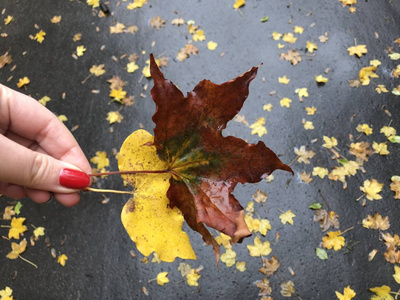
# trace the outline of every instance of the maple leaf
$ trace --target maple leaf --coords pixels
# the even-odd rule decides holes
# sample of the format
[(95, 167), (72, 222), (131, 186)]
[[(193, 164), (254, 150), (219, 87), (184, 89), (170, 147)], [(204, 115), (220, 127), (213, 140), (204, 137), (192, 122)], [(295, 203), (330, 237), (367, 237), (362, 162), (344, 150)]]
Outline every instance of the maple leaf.
[(370, 180), (365, 180), (363, 186), (359, 189), (363, 192), (364, 192), (368, 200), (372, 200), (370, 201), (382, 199), (382, 196), (378, 194), (382, 191), (382, 189), (384, 184), (382, 183), (380, 183), (375, 179)]
[(220, 233), (220, 235), (215, 238), (216, 242), (220, 245), (224, 245), (222, 246), (227, 249), (227, 248), (231, 248), (232, 246), (230, 242), (232, 238), (222, 233)]
[(97, 77), (98, 77), (102, 75), (107, 71), (105, 70), (104, 69), (104, 64), (100, 64), (102, 65), (94, 65), (90, 68), (89, 72), (92, 74), (93, 74)]
[(388, 155), (390, 153), (387, 149), (387, 144), (386, 142), (382, 143), (373, 142), (373, 143), (372, 147), (375, 153), (379, 153), (381, 155)]
[(383, 93), (387, 93), (389, 92), (385, 86), (386, 85), (381, 84), (379, 85), (377, 85), (375, 89), (375, 91), (379, 94)]
[(11, 220), (11, 218), (14, 214), (15, 216), (15, 211), (12, 209), (15, 207), (11, 206), (6, 206), (4, 210), (3, 217), (4, 220)]
[(211, 41), (210, 40), (207, 44), (207, 48), (212, 51), (216, 49), (218, 45), (218, 43)]
[(118, 34), (123, 33), (126, 27), (124, 24), (117, 22), (114, 26), (110, 26), (110, 34)]
[(325, 209), (317, 209), (313, 218), (314, 222), (320, 222), (320, 226), (322, 231), (326, 231), (327, 230), (331, 227), (338, 229), (339, 227), (339, 219), (338, 221), (339, 216), (333, 211), (332, 210), (329, 214)]
[(289, 223), (289, 224), (293, 225), (293, 218), (297, 216), (290, 210), (287, 211), (282, 213), (279, 217), (281, 220), (282, 224), (284, 224)]
[(8, 237), (9, 239), (13, 238), (15, 239), (19, 239), (21, 233), (22, 234), (29, 229), (26, 227), (28, 226), (23, 225), (25, 218), (19, 218), (13, 217), (11, 221), (11, 227), (9, 230)]
[(237, 262), (236, 265), (236, 269), (240, 271), (240, 272), (244, 272), (246, 269), (246, 262), (242, 261), (244, 262)]
[(234, 265), (236, 261), (236, 252), (231, 249), (226, 249), (226, 251), (225, 253), (221, 255), (220, 260), (225, 263), (227, 267), (230, 267)]
[(278, 260), (274, 255), (271, 259), (267, 259), (263, 258), (263, 267), (259, 269), (260, 272), (264, 274), (268, 277), (272, 276), (278, 269), (280, 266), (280, 264)]
[(312, 173), (313, 176), (318, 176), (322, 179), (329, 174), (329, 173), (328, 169), (320, 167), (314, 167)]
[(369, 215), (362, 221), (363, 227), (370, 229), (375, 229), (384, 230), (382, 231), (389, 229), (390, 225), (388, 216), (383, 218), (379, 213), (375, 213), (373, 217)]
[(290, 105), (292, 101), (290, 98), (284, 97), (286, 98), (282, 98), (280, 101), (280, 103), (281, 107), (285, 107), (290, 108)]
[(236, 10), (241, 7), (245, 5), (246, 0), (236, 0), (234, 4), (233, 3), (233, 8)]
[(4, 24), (6, 25), (10, 24), (10, 23), (13, 19), (14, 18), (10, 15), (8, 15), (7, 18), (4, 19)]
[(283, 77), (278, 77), (278, 82), (284, 84), (288, 84), (290, 81), (291, 80), (287, 78), (285, 74)]
[(30, 82), (29, 78), (25, 76), (25, 77), (19, 79), (18, 84), (17, 82), (17, 87), (20, 88), (21, 88), (26, 85), (30, 83)]
[(205, 34), (203, 30), (198, 29), (198, 30), (195, 31), (192, 37), (193, 39), (193, 41), (204, 41), (206, 39)]
[(183, 18), (176, 18), (171, 21), (171, 25), (173, 25), (180, 26), (185, 24), (185, 22)]
[(77, 45), (76, 51), (76, 55), (79, 56), (83, 56), (85, 52), (87, 49), (82, 45), (78, 46)]
[(372, 134), (373, 131), (371, 127), (367, 124), (359, 124), (356, 128), (356, 129), (358, 132), (366, 134), (367, 136)]
[(314, 115), (317, 110), (317, 108), (313, 106), (311, 107), (305, 107), (307, 114), (308, 115)]
[(249, 251), (249, 255), (252, 256), (266, 256), (270, 254), (272, 250), (270, 247), (270, 243), (269, 241), (265, 241), (263, 244), (261, 241), (258, 237), (255, 237), (254, 240), (254, 245), (247, 245), (247, 247)]
[(269, 104), (265, 104), (263, 107), (263, 110), (266, 111), (270, 112), (272, 110), (273, 106), (271, 103), (267, 103)]
[(147, 3), (149, 1), (147, 0), (134, 0), (132, 3), (128, 4), (127, 9), (132, 10), (143, 7), (143, 5)]
[(281, 53), (280, 55), (280, 59), (283, 59), (291, 62), (293, 66), (294, 65), (295, 65), (302, 61), (302, 59), (300, 55), (297, 50), (288, 50), (288, 52), (286, 53)]
[(112, 124), (116, 122), (119, 123), (121, 123), (123, 119), (123, 116), (117, 111), (111, 111), (107, 113), (107, 117), (106, 120), (108, 120), (110, 124)]
[(117, 90), (113, 89), (111, 89), (109, 96), (114, 99), (113, 100), (118, 102), (122, 101), (122, 99), (126, 96), (127, 92), (122, 90), (122, 87)]
[(258, 189), (256, 193), (252, 195), (252, 199), (253, 198), (255, 202), (260, 203), (265, 203), (268, 198), (267, 193), (265, 193), (259, 189)]
[(90, 159), (91, 162), (97, 165), (97, 169), (101, 169), (109, 166), (109, 160), (107, 157), (107, 153), (104, 151), (97, 151), (95, 156)]
[(261, 117), (257, 120), (257, 121), (249, 126), (252, 129), (251, 134), (253, 135), (257, 134), (260, 137), (264, 136), (263, 135), (267, 134), (267, 128), (263, 125), (265, 125), (265, 118)]
[(88, 5), (93, 7), (94, 8), (99, 7), (100, 3), (99, 4), (100, 0), (88, 0), (86, 1)]
[(304, 118), (302, 121), (304, 129), (307, 130), (313, 130), (314, 128), (313, 122), (311, 121), (306, 121)]
[(323, 139), (325, 143), (322, 146), (329, 149), (336, 147), (338, 144), (338, 142), (336, 138), (334, 137), (328, 138), (330, 137), (324, 136), (323, 135)]
[(186, 59), (190, 57), (190, 55), (197, 55), (198, 51), (199, 51), (197, 47), (196, 46), (189, 43), (187, 43), (184, 48), (180, 49), (177, 55), (177, 59), (180, 61), (184, 61)]
[(11, 245), (12, 251), (8, 253), (6, 257), (10, 259), (17, 259), (21, 253), (22, 254), (26, 249), (27, 245), (27, 241), (28, 240), (24, 239), (18, 244), (12, 241)]
[(327, 78), (322, 75), (316, 75), (315, 77), (315, 81), (318, 83), (324, 83), (328, 82), (328, 78)]
[(285, 33), (283, 36), (282, 40), (289, 43), (295, 43), (297, 40), (296, 36), (295, 38), (293, 34), (294, 33)]
[(383, 133), (388, 139), (391, 136), (396, 135), (396, 129), (392, 127), (387, 126), (383, 126), (380, 130), (380, 133)]
[(158, 272), (157, 279), (157, 284), (162, 286), (170, 281), (169, 280), (167, 277), (168, 273), (169, 272), (160, 272), (159, 274)]
[(6, 53), (0, 56), (0, 69), (2, 69), (5, 65), (10, 64), (11, 64), (12, 60), (11, 54), (10, 56), (7, 51)]
[(281, 290), (280, 292), (282, 296), (287, 297), (293, 297), (291, 296), (295, 293), (295, 289), (294, 284), (292, 281), (288, 281), (281, 284)]
[(391, 289), (389, 286), (384, 285), (379, 287), (370, 288), (370, 291), (374, 293), (376, 295), (371, 296), (370, 300), (394, 300), (394, 298), (390, 295)]
[(295, 90), (295, 93), (298, 94), (300, 101), (302, 101), (302, 97), (309, 97), (309, 94), (307, 88), (299, 88)]
[(332, 231), (327, 233), (327, 235), (322, 238), (322, 246), (328, 249), (332, 249), (332, 248), (336, 251), (340, 250), (344, 245), (345, 243), (345, 239), (342, 235), (341, 237), (341, 232), (340, 230), (338, 231)]
[(357, 143), (351, 143), (350, 146), (350, 150), (349, 152), (353, 155), (357, 157), (357, 159), (361, 161), (361, 162), (368, 161), (368, 156), (372, 155), (373, 153), (368, 142), (359, 142)]
[(54, 17), (50, 20), (51, 22), (51, 23), (55, 24), (60, 22), (62, 18), (61, 15), (59, 16), (52, 16)]
[(307, 41), (307, 43), (306, 48), (308, 52), (313, 53), (315, 49), (316, 51), (318, 48), (316, 43), (314, 43)]
[(365, 67), (360, 70), (359, 73), (359, 79), (362, 85), (369, 85), (370, 81), (370, 78), (379, 78), (379, 76), (373, 71), (376, 71), (377, 67), (375, 66), (368, 66), (370, 67)]
[(390, 191), (391, 189), (394, 193), (395, 192), (394, 198), (396, 199), (400, 199), (400, 176), (392, 176), (391, 179), (392, 183), (390, 185)]
[(272, 38), (275, 40), (280, 40), (283, 35), (282, 34), (275, 31), (275, 32), (272, 33)]
[(396, 282), (400, 284), (400, 267), (398, 266), (394, 266), (394, 268), (395, 274), (393, 276)]
[(255, 78), (257, 71), (257, 66), (235, 79), (220, 85), (216, 85), (208, 80), (202, 80), (186, 98), (172, 82), (165, 79), (151, 54), (150, 59), (150, 69), (154, 84), (151, 94), (156, 105), (156, 112), (152, 118), (155, 123), (154, 136), (154, 145), (161, 160), (165, 162), (170, 175), (167, 196), (170, 201), (170, 208), (178, 207), (182, 212), (189, 226), (200, 233), (207, 244), (212, 245), (218, 257), (219, 249), (218, 245), (203, 224), (231, 236), (233, 243), (239, 242), (250, 233), (244, 220), (244, 209), (231, 193), (237, 184), (246, 182), (253, 183), (258, 182), (275, 170), (280, 169), (292, 172), (290, 167), (282, 163), (276, 155), (262, 141), (255, 144), (248, 144), (244, 141), (232, 136), (223, 137), (221, 133), (228, 121), (232, 119), (239, 111), (248, 95), (248, 85)]
[(44, 38), (46, 34), (43, 30), (41, 30), (37, 33), (36, 34), (33, 39), (40, 43), (42, 43), (44, 40)]
[(126, 82), (122, 81), (120, 77), (116, 76), (114, 76), (106, 82), (110, 83), (110, 89), (113, 90), (118, 90), (123, 88), (126, 84)]
[(0, 289), (0, 294), (1, 300), (13, 300), (13, 296), (12, 295), (13, 291), (10, 287), (6, 286), (5, 289), (1, 290)]
[(67, 255), (63, 254), (62, 254), (60, 255), (59, 255), (57, 259), (57, 263), (58, 263), (62, 266), (64, 267), (66, 262), (67, 259), (68, 261), (68, 259)]
[(304, 32), (304, 28), (300, 26), (294, 26), (294, 33), (302, 34)]
[(340, 292), (335, 291), (336, 297), (337, 295), (338, 300), (350, 300), (356, 296), (356, 293), (349, 287), (351, 286), (347, 286), (344, 290), (343, 294), (339, 293)]
[(310, 164), (309, 158), (310, 159), (314, 157), (316, 153), (311, 150), (306, 150), (305, 146), (304, 145), (299, 148), (295, 147), (294, 150), (295, 154), (298, 156), (297, 161), (300, 163)]
[(358, 55), (356, 56), (361, 57), (362, 55), (367, 53), (367, 49), (366, 45), (356, 45), (358, 46), (353, 46), (348, 48), (347, 51), (348, 51), (350, 56), (353, 55)]
[(45, 232), (45, 228), (43, 227), (38, 227), (34, 229), (33, 233), (36, 239), (37, 238), (40, 236), (44, 236), (45, 235), (44, 230)]
[(259, 296), (264, 296), (271, 295), (272, 291), (272, 289), (267, 278), (263, 278), (262, 280), (257, 280), (259, 281), (254, 282), (254, 285), (260, 289)]
[(152, 27), (157, 29), (158, 30), (166, 26), (166, 20), (161, 19), (161, 17), (159, 16), (155, 17), (153, 17), (150, 21), (150, 26), (152, 26)]
[(47, 102), (48, 102), (52, 99), (51, 98), (47, 96), (43, 96), (42, 98), (37, 101), (42, 104), (44, 106), (46, 106)]
[(312, 182), (313, 180), (313, 178), (311, 178), (311, 174), (310, 173), (306, 173), (304, 170), (303, 172), (299, 174), (300, 179), (305, 183), (308, 184)]
[(200, 279), (201, 275), (197, 273), (195, 269), (191, 269), (190, 273), (186, 275), (187, 282), (189, 286), (198, 286), (198, 280)]

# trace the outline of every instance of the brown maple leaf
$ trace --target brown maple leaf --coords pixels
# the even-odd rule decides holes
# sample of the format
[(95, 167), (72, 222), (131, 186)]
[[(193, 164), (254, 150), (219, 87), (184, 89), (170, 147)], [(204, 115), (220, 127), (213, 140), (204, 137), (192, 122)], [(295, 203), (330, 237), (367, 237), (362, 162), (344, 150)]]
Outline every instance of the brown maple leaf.
[(108, 80), (107, 81), (109, 84), (110, 82), (110, 89), (118, 90), (126, 85), (126, 81), (125, 83), (119, 76), (114, 76)]
[(338, 229), (339, 227), (339, 222), (338, 218), (339, 216), (333, 211), (332, 210), (329, 214), (325, 209), (319, 209), (315, 211), (314, 219), (313, 217), (314, 222), (320, 222), (321, 230), (324, 231), (328, 230), (331, 227)]
[(156, 125), (154, 131), (154, 144), (160, 158), (167, 163), (168, 169), (171, 174), (170, 185), (167, 195), (170, 201), (171, 208), (178, 207), (182, 212), (186, 221), (191, 228), (199, 232), (207, 244), (212, 245), (217, 259), (219, 258), (219, 246), (205, 226), (213, 228), (231, 237), (233, 243), (240, 242), (247, 236), (251, 234), (244, 220), (244, 209), (232, 194), (237, 183), (253, 183), (258, 182), (278, 168), (294, 173), (290, 167), (282, 163), (273, 151), (268, 148), (261, 141), (256, 144), (249, 144), (238, 138), (231, 136), (222, 137), (222, 131), (226, 125), (240, 110), (249, 93), (249, 84), (255, 78), (258, 67), (254, 67), (242, 75), (225, 83), (218, 85), (208, 80), (203, 80), (185, 97), (181, 91), (170, 81), (165, 79), (151, 54), (150, 59), (150, 69), (154, 84), (151, 94), (156, 106), (156, 111), (152, 118)]
[(259, 281), (254, 282), (254, 285), (260, 289), (259, 296), (264, 296), (271, 295), (272, 293), (272, 289), (267, 278), (263, 278), (262, 280), (257, 280)]
[(295, 65), (302, 61), (302, 59), (297, 50), (288, 50), (288, 52), (286, 53), (281, 53), (280, 55), (280, 59), (287, 60), (285, 61), (289, 61), (293, 64), (291, 65)]
[(268, 260), (264, 258), (263, 259), (263, 267), (259, 269), (260, 272), (264, 274), (268, 277), (272, 276), (278, 269), (280, 266), (280, 264), (278, 260), (274, 255), (272, 258)]
[(164, 20), (159, 16), (155, 17), (153, 17), (150, 21), (150, 25), (158, 30), (166, 26), (166, 21), (168, 20)]
[(10, 64), (12, 61), (11, 55), (7, 54), (9, 53), (7, 51), (4, 55), (0, 56), (0, 69), (2, 69), (6, 64)]
[(358, 142), (356, 143), (351, 143), (349, 152), (353, 155), (357, 157), (357, 159), (361, 164), (362, 166), (363, 162), (364, 162), (368, 161), (368, 157), (372, 155), (374, 153), (370, 146), (370, 143), (366, 142)]

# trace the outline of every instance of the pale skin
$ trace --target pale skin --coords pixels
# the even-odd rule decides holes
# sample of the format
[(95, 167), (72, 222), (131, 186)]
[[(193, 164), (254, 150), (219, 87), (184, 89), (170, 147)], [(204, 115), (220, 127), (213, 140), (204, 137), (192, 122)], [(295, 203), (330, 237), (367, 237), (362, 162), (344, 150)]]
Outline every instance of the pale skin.
[(0, 84), (0, 193), (15, 199), (27, 197), (38, 203), (47, 202), (53, 195), (59, 202), (68, 207), (76, 205), (80, 199), (79, 191), (63, 187), (59, 182), (60, 172), (64, 169), (77, 169), (89, 174), (92, 170), (88, 161), (74, 137), (64, 124), (51, 112), (35, 100), (25, 95)]

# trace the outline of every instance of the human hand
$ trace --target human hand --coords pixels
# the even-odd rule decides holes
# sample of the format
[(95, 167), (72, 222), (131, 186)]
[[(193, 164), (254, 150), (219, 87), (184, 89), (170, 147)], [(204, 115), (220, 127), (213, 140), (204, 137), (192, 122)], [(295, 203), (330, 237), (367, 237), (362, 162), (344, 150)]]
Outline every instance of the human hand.
[(86, 174), (91, 172), (91, 167), (80, 147), (71, 133), (58, 119), (55, 115), (35, 100), (0, 84), (0, 193), (12, 198), (21, 198), (27, 196), (37, 203), (42, 203), (51, 199), (51, 192), (59, 202), (66, 206), (74, 206), (80, 201), (78, 190), (90, 185), (90, 177)]

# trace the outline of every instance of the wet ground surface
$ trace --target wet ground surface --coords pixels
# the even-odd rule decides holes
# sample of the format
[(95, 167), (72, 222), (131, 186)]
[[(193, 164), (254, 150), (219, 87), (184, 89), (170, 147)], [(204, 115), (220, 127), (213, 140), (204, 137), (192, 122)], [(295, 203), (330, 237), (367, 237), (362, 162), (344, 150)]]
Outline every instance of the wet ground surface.
[[(238, 10), (233, 9), (233, 1), (152, 1), (137, 10), (127, 10), (128, 2), (107, 1), (111, 14), (103, 18), (98, 17), (100, 8), (92, 8), (83, 1), (20, 1), (2, 0), (0, 55), (8, 51), (14, 61), (0, 70), (0, 82), (14, 89), (20, 77), (29, 76), (30, 84), (19, 90), (37, 99), (47, 95), (52, 99), (46, 106), (56, 114), (68, 116), (65, 124), (73, 133), (89, 159), (98, 151), (106, 151), (110, 160), (109, 170), (118, 170), (113, 153), (130, 133), (142, 127), (152, 133), (154, 125), (151, 119), (155, 106), (149, 94), (153, 80), (144, 78), (141, 71), (150, 53), (169, 58), (168, 66), (162, 68), (166, 78), (170, 79), (185, 93), (192, 90), (196, 83), (205, 78), (217, 83), (225, 82), (262, 63), (256, 79), (250, 84), (250, 94), (240, 113), (250, 125), (264, 116), (268, 133), (258, 138), (247, 125), (239, 122), (230, 122), (225, 132), (255, 143), (260, 140), (280, 155), (282, 161), (289, 163), (297, 157), (293, 149), (304, 145), (316, 153), (310, 164), (293, 163), (294, 176), (277, 171), (271, 183), (248, 184), (236, 187), (235, 194), (245, 208), (258, 188), (268, 194), (268, 202), (254, 205), (258, 215), (269, 220), (272, 228), (262, 240), (271, 242), (272, 254), (278, 258), (281, 266), (276, 274), (269, 278), (274, 299), (282, 299), (280, 283), (293, 281), (296, 291), (292, 298), (311, 299), (335, 299), (335, 291), (341, 292), (348, 285), (357, 293), (356, 299), (368, 299), (372, 294), (368, 288), (386, 285), (396, 292), (400, 286), (393, 278), (394, 268), (382, 255), (387, 250), (377, 230), (363, 228), (362, 220), (376, 212), (389, 217), (390, 227), (385, 233), (400, 234), (399, 203), (390, 189), (391, 177), (400, 174), (400, 153), (398, 144), (389, 142), (379, 129), (389, 125), (400, 131), (400, 97), (391, 93), (400, 83), (391, 72), (400, 63), (389, 58), (388, 52), (400, 52), (400, 46), (394, 42), (400, 35), (400, 5), (398, 1), (360, 1), (354, 5), (356, 12), (352, 13), (338, 1), (249, 1)], [(103, 205), (104, 196), (86, 191), (79, 206), (66, 208), (55, 202), (40, 205), (24, 198), (20, 216), (25, 217), (29, 230), (25, 235), (28, 239), (32, 233), (31, 224), (44, 227), (52, 246), (47, 248), (44, 236), (22, 255), (38, 265), (38, 270), (20, 259), (10, 260), (5, 257), (10, 250), (10, 241), (0, 239), (0, 289), (11, 286), (15, 299), (257, 299), (260, 290), (252, 283), (265, 277), (258, 269), (262, 266), (261, 257), (250, 257), (246, 245), (253, 244), (253, 236), (233, 247), (237, 254), (236, 261), (246, 261), (246, 270), (242, 272), (221, 262), (216, 271), (212, 249), (204, 245), (200, 236), (185, 226), (198, 257), (197, 261), (186, 261), (193, 267), (204, 266), (198, 287), (190, 287), (177, 269), (182, 260), (178, 259), (173, 263), (145, 263), (120, 222), (120, 211), (129, 197), (125, 195), (107, 195), (111, 200)], [(330, 150), (323, 147), (323, 135), (336, 138), (341, 155), (350, 160), (356, 160), (349, 152), (349, 144), (357, 142), (387, 142), (390, 155), (373, 154), (364, 165), (365, 173), (359, 171), (346, 179), (348, 189), (343, 189), (343, 182), (312, 176), (313, 181), (307, 184), (300, 179), (300, 172), (311, 173), (316, 166), (332, 169), (339, 164)], [(319, 202), (339, 215), (340, 231), (349, 230), (344, 234), (346, 245), (339, 251), (327, 250), (329, 259), (323, 261), (314, 254), (325, 234), (313, 220), (315, 212), (308, 207), (312, 202)], [(193, 38), (186, 25), (170, 25), (175, 17), (193, 21), (205, 32), (206, 41), (193, 41), (199, 52), (182, 62), (176, 59), (178, 52)], [(123, 90), (135, 97), (133, 106), (123, 106), (110, 100), (108, 79), (115, 75), (128, 83)], [(368, 66), (373, 58), (382, 62), (376, 72), (379, 76), (368, 85), (354, 88), (348, 86), (348, 80), (358, 79), (359, 69)], [(362, 194), (360, 188), (367, 179), (384, 183), (380, 201), (356, 201)], [(302, 26), (304, 31), (294, 43), (273, 40), (272, 32), (293, 33), (293, 26)], [(98, 180), (94, 187), (128, 190), (117, 176)], [(110, 28), (118, 22), (139, 28), (136, 33), (110, 34)], [(280, 54), (296, 49), (303, 60), (296, 65), (280, 59)], [(368, 52), (360, 58), (348, 55), (347, 48), (356, 44), (367, 45)], [(130, 74), (126, 69), (129, 54), (138, 53), (138, 70)], [(89, 74), (90, 66), (104, 64), (106, 73), (98, 77), (93, 76), (82, 83)], [(290, 209), (296, 216), (292, 225), (280, 223), (279, 214)], [(60, 266), (51, 256), (51, 248), (68, 256), (65, 267)], [(121, 123), (109, 124), (106, 118), (109, 111), (119, 111), (124, 118)], [(152, 280), (162, 271), (168, 271), (170, 282), (162, 287)], [(158, 16), (166, 20), (165, 27), (158, 30), (150, 25), (150, 19)], [(357, 132), (356, 125), (366, 123), (374, 129), (370, 136)], [(29, 38), (41, 30), (47, 33), (41, 44)], [(300, 101), (295, 89), (308, 88), (309, 97)], [(78, 45), (84, 45), (87, 50), (82, 57), (73, 58)], [(313, 78), (321, 73), (330, 80), (324, 84), (317, 84)], [(307, 40), (317, 44), (318, 49), (311, 53), (306, 50)], [(280, 100), (285, 97), (293, 99), (289, 108), (281, 107)], [(389, 92), (380, 94), (374, 90), (378, 84), (384, 84)], [(291, 80), (287, 85), (278, 83), (278, 78), (285, 75)], [(303, 120), (313, 122), (313, 131), (303, 128)], [(219, 43), (215, 50), (206, 49), (210, 40)], [(305, 107), (317, 107), (315, 115), (307, 115)], [(13, 200), (1, 197), (1, 210)], [(374, 249), (378, 250), (374, 259), (368, 262), (368, 254)], [(49, 19), (62, 15), (61, 23), (53, 24)], [(14, 19), (6, 26), (3, 21), (9, 14)], [(268, 102), (274, 106), (270, 112), (262, 109)], [(82, 33), (81, 41), (73, 42), (73, 36)], [(7, 236), (7, 229), (0, 228), (1, 236)], [(329, 40), (321, 42), (319, 37), (326, 34)], [(130, 250), (135, 250), (136, 258), (131, 257)], [(268, 22), (259, 21), (268, 15)], [(150, 295), (142, 292), (144, 286)], [(10, 221), (0, 221), (5, 226)]]

